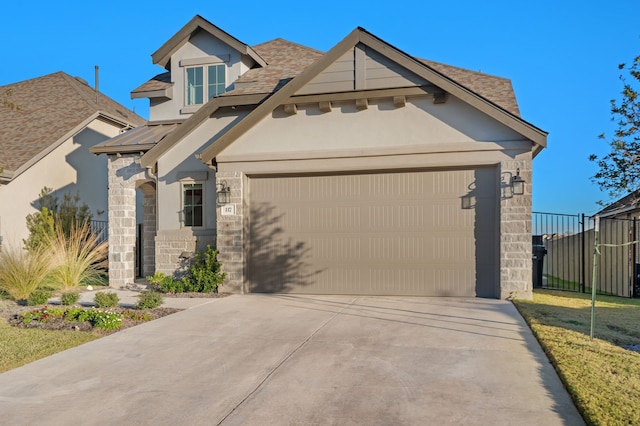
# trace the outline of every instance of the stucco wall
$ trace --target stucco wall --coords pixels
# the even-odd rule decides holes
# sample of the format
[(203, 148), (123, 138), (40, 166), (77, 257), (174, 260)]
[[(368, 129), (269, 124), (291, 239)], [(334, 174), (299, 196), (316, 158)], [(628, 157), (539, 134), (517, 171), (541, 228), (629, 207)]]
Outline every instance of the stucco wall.
[(62, 144), (8, 184), (0, 186), (0, 233), (4, 238), (5, 243), (22, 244), (22, 240), (28, 236), (26, 225), (26, 216), (37, 211), (35, 204), (43, 187), (53, 188), (61, 200), (65, 192), (79, 193), (81, 201), (89, 205), (94, 220), (108, 220), (107, 186), (107, 156), (95, 156), (88, 151), (89, 147), (119, 134), (119, 128), (99, 120), (94, 120), (82, 131)]
[(185, 93), (185, 67), (180, 65), (180, 61), (184, 59), (201, 58), (209, 56), (229, 56), (229, 62), (226, 62), (226, 76), (227, 90), (240, 75), (248, 70), (248, 66), (244, 64), (240, 53), (204, 31), (200, 31), (192, 38), (172, 55), (171, 62), (171, 80), (174, 84), (173, 89), (173, 99), (160, 102), (151, 102), (150, 109), (150, 120), (181, 119), (187, 117), (192, 113), (183, 113)]
[[(250, 175), (378, 170), (443, 168), (490, 165), (497, 166), (499, 174), (500, 201), (496, 211), (497, 231), (496, 275), (499, 279), (497, 294), (503, 298), (516, 294), (522, 297), (531, 297), (531, 142), (500, 123), (452, 98), (444, 105), (433, 105), (429, 98), (409, 99), (404, 108), (396, 108), (391, 100), (370, 103), (369, 109), (360, 111), (348, 103), (336, 104), (331, 112), (321, 113), (316, 105), (299, 107), (297, 115), (287, 116), (280, 110), (267, 117), (218, 155), (218, 179), (226, 179), (232, 188), (231, 199), (236, 215), (222, 215), (218, 208), (218, 246), (225, 269), (229, 274), (223, 291), (243, 292), (247, 244), (246, 222), (247, 194), (243, 189), (246, 177)], [(510, 193), (510, 180), (518, 168), (527, 183), (524, 196)]]
[(325, 154), (331, 150), (339, 151), (349, 149), (407, 147), (475, 142), (507, 142), (522, 141), (524, 137), (451, 96), (446, 104), (433, 104), (431, 96), (409, 98), (405, 107), (396, 108), (391, 99), (370, 101), (368, 109), (358, 110), (353, 102), (333, 103), (333, 111), (324, 113), (319, 110), (318, 104), (299, 105), (297, 114), (288, 115), (280, 108), (242, 136), (217, 157), (220, 162), (245, 155), (280, 152), (285, 153), (321, 151)]

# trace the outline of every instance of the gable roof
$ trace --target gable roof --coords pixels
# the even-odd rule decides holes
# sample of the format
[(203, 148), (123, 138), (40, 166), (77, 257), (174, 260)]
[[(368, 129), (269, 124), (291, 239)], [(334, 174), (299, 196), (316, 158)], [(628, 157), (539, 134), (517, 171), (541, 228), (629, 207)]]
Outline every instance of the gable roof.
[(113, 100), (89, 87), (86, 83), (63, 72), (56, 73), (0, 87), (0, 92), (4, 97), (8, 90), (11, 94), (11, 99), (20, 109), (0, 108), (0, 167), (4, 169), (3, 179), (10, 180), (21, 173), (60, 144), (81, 130), (91, 121), (97, 118), (110, 121), (124, 127), (140, 125), (144, 123), (144, 119)]
[(266, 66), (267, 64), (263, 58), (259, 55), (249, 46), (240, 41), (205, 19), (198, 15), (196, 15), (183, 27), (166, 42), (155, 52), (152, 55), (152, 62), (161, 66), (166, 69), (171, 59), (172, 54), (189, 41), (194, 34), (200, 30), (203, 30), (207, 32), (243, 54), (247, 55), (252, 58), (255, 62), (261, 66)]
[(637, 190), (619, 199), (608, 205), (595, 214), (604, 217), (614, 216), (636, 212), (640, 209), (640, 190)]
[(520, 113), (512, 85), (509, 79), (469, 70), (424, 59), (418, 59), (422, 62), (442, 74), (447, 76), (452, 79), (513, 114), (519, 117)]
[[(220, 108), (224, 106), (258, 105), (278, 93), (278, 98), (270, 102), (272, 108), (294, 96), (296, 91), (318, 74), (350, 48), (362, 42), (390, 57), (424, 78), (488, 113), (499, 121), (526, 135), (535, 142), (534, 156), (546, 145), (546, 132), (522, 120), (511, 82), (507, 79), (427, 60), (412, 57), (360, 28), (356, 29), (327, 53), (279, 38), (254, 46), (254, 50), (267, 62), (266, 66), (249, 70), (234, 83), (234, 89), (212, 99), (173, 131), (167, 134), (154, 146), (147, 144), (138, 151), (149, 150), (141, 157), (141, 164), (145, 167), (150, 167), (168, 150), (191, 132)], [(205, 162), (212, 161), (210, 155), (216, 151), (246, 130), (259, 119), (255, 116), (244, 118), (229, 135), (225, 134), (210, 147), (201, 154)], [(146, 84), (135, 90), (140, 90), (147, 84), (154, 84), (148, 90), (163, 89), (161, 75), (153, 78), (157, 80)], [(97, 146), (91, 151), (96, 153), (107, 152), (103, 147)], [(266, 106), (260, 113), (263, 117), (270, 112)], [(294, 79), (298, 81), (294, 85), (288, 86)], [(280, 93), (286, 86), (288, 91)]]
[[(531, 140), (534, 144), (534, 155), (546, 146), (546, 132), (523, 120), (518, 116), (456, 81), (452, 78), (439, 71), (433, 66), (410, 56), (373, 35), (359, 26), (321, 58), (303, 71), (257, 107), (236, 125), (223, 134), (212, 144), (203, 150), (200, 157), (203, 162), (208, 164), (212, 162), (214, 158), (234, 141), (265, 117), (280, 105), (287, 102), (304, 86), (342, 56), (350, 49), (361, 43), (384, 55), (401, 66), (481, 111), (510, 128)], [(193, 126), (189, 119), (185, 124), (189, 123), (195, 128), (199, 123)]]
[[(141, 166), (146, 167), (153, 165), (159, 157), (182, 138), (188, 134), (200, 123), (205, 120), (221, 107), (228, 106), (256, 105), (264, 100), (267, 96), (281, 88), (283, 83), (288, 82), (303, 71), (308, 66), (323, 56), (323, 52), (279, 38), (254, 46), (254, 48), (269, 63), (265, 67), (251, 69), (234, 82), (234, 89), (210, 100), (173, 132), (169, 134), (159, 143), (141, 157)], [(106, 152), (101, 145), (94, 148), (93, 152), (97, 153)]]

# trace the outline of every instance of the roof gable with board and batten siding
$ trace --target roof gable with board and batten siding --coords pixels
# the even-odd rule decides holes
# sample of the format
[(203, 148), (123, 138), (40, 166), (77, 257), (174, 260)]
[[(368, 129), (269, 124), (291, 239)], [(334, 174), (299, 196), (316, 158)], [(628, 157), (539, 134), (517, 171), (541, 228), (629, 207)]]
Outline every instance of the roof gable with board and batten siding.
[(534, 155), (546, 146), (546, 133), (522, 119), (518, 116), (457, 82), (426, 63), (408, 55), (359, 27), (352, 32), (322, 57), (258, 106), (242, 120), (222, 135), (202, 152), (200, 156), (201, 160), (208, 164), (212, 163), (216, 156), (242, 135), (281, 105), (295, 104), (296, 98), (327, 94), (327, 100), (336, 98), (345, 99), (355, 92), (379, 91), (386, 89), (394, 90), (398, 88), (420, 90), (439, 96), (444, 92), (452, 95), (522, 135), (532, 141)]

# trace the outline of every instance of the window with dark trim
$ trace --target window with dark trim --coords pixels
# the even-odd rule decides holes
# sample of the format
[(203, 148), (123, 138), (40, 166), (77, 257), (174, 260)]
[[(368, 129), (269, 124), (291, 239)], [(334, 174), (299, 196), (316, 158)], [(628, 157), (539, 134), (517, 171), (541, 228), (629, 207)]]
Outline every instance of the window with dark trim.
[(195, 183), (193, 184), (183, 184), (183, 216), (184, 226), (193, 227), (202, 227), (204, 215), (203, 185), (199, 183)]

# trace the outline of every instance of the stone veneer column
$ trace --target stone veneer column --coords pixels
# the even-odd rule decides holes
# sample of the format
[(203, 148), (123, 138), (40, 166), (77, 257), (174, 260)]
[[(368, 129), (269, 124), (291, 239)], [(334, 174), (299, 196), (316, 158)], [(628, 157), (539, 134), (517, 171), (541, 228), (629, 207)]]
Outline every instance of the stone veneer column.
[(113, 287), (122, 287), (134, 283), (135, 275), (136, 212), (136, 181), (145, 179), (145, 171), (139, 164), (140, 154), (120, 156), (110, 155), (108, 161), (108, 181), (109, 185), (108, 194), (109, 216), (109, 285)]
[(500, 209), (500, 279), (501, 283), (500, 296), (503, 299), (513, 295), (523, 298), (532, 298), (532, 245), (531, 232), (532, 198), (532, 185), (531, 160), (530, 156), (526, 159), (502, 162), (500, 166), (503, 177), (517, 174), (515, 170), (520, 169), (520, 175), (525, 181), (525, 194), (509, 196), (510, 189), (503, 184)]
[(231, 188), (230, 203), (235, 209), (235, 215), (222, 215), (221, 207), (217, 206), (217, 248), (219, 252), (218, 258), (222, 263), (222, 270), (228, 274), (220, 291), (227, 293), (244, 293), (244, 264), (245, 260), (244, 251), (244, 240), (246, 233), (244, 221), (243, 176), (241, 172), (217, 172), (216, 174), (216, 183), (224, 181)]

